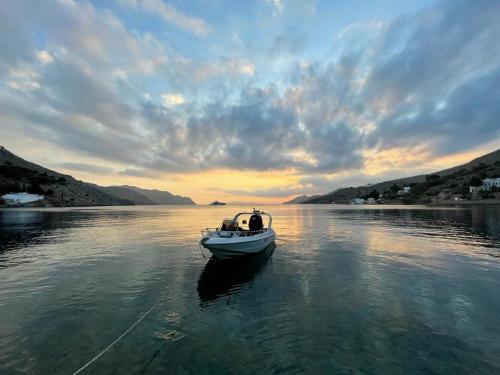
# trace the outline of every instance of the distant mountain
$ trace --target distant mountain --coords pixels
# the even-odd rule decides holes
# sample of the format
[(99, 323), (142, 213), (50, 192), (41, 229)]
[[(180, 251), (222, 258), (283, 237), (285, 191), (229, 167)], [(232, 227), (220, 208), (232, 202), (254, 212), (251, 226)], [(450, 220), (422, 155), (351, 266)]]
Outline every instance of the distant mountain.
[(149, 200), (154, 202), (156, 202), (152, 204), (169, 205), (195, 205), (196, 203), (190, 198), (177, 195), (174, 195), (167, 191), (155, 190), (144, 189), (133, 186), (124, 185), (120, 187), (122, 188), (129, 189), (145, 197)]
[(121, 186), (109, 186), (105, 187), (97, 186), (100, 190), (119, 198), (122, 199), (133, 202), (136, 205), (157, 205), (158, 203), (144, 196), (129, 188)]
[(0, 193), (26, 191), (45, 195), (45, 200), (34, 203), (37, 205), (62, 207), (67, 206), (75, 207), (79, 206), (134, 205), (177, 204), (195, 204), (190, 198), (177, 196), (165, 191), (140, 189), (132, 186), (113, 186), (105, 187), (77, 180), (71, 176), (59, 173), (22, 159), (0, 145)]
[[(474, 176), (481, 178), (500, 176), (500, 149), (477, 158), (465, 164), (450, 168), (426, 175), (420, 175), (386, 181), (371, 185), (343, 188), (305, 200), (300, 203), (348, 203), (354, 198), (369, 194), (375, 190), (379, 193), (390, 192), (391, 188), (406, 186), (414, 186), (413, 193), (408, 197), (408, 201), (413, 201), (421, 203), (431, 202), (433, 197), (435, 197), (441, 193), (452, 195), (453, 194), (467, 194), (469, 181)], [(427, 181), (431, 176), (432, 182)]]
[(306, 195), (300, 195), (302, 196), (298, 196), (288, 201), (282, 203), (285, 204), (299, 204), (311, 199), (313, 199), (319, 196), (320, 195), (314, 195), (310, 196)]

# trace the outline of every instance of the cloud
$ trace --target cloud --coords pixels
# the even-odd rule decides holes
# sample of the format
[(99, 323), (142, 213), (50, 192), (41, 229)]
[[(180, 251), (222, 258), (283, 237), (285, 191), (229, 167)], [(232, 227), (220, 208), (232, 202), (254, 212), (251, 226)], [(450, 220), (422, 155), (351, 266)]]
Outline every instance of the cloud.
[[(424, 142), (435, 143), (434, 149), (448, 152), (474, 146), (484, 141), (485, 134), (495, 137), (499, 135), (498, 126), (493, 119), (498, 109), (490, 104), (499, 97), (499, 89), (490, 83), (497, 81), (499, 72), (500, 51), (494, 47), (494, 40), (500, 37), (500, 26), (495, 20), (494, 14), (500, 10), (500, 4), (493, 2), (470, 3), (462, 2), (458, 7), (451, 3), (444, 3), (430, 12), (419, 14), (416, 24), (404, 25), (395, 24), (388, 32), (399, 32), (402, 27), (411, 29), (403, 48), (373, 68), (366, 85), (366, 90), (373, 105), (384, 107), (384, 115), (380, 116), (377, 129), (371, 136), (371, 142), (382, 146)], [(457, 138), (467, 140), (466, 144), (457, 142)], [(383, 42), (387, 43), (388, 34)]]
[[(127, 25), (110, 10), (103, 10), (85, 2), (35, 2), (29, 7), (22, 2), (13, 1), (0, 8), (0, 73), (5, 83), (0, 89), (0, 126), (22, 128), (26, 136), (37, 137), (60, 147), (107, 161), (120, 162), (130, 166), (119, 174), (150, 176), (171, 172), (193, 172), (215, 169), (291, 171), (304, 178), (295, 186), (278, 189), (280, 196), (311, 192), (342, 184), (370, 181), (376, 177), (358, 171), (368, 169), (367, 149), (383, 155), (389, 150), (420, 151), (428, 158), (471, 149), (499, 137), (500, 99), (500, 25), (495, 17), (500, 11), (499, 2), (444, 2), (412, 16), (403, 16), (389, 22), (368, 25), (346, 28), (335, 41), (334, 51), (320, 59), (308, 55), (307, 63), (271, 76), (257, 56), (233, 53), (205, 59), (187, 58), (153, 34), (128, 30)], [(299, 54), (305, 51), (307, 38), (298, 31), (288, 38), (283, 33), (273, 39), (278, 54)], [(132, 9), (157, 6), (172, 11), (165, 2), (131, 1)], [(264, 189), (249, 193), (267, 196), (273, 193)], [(184, 26), (195, 31), (200, 22)], [(35, 39), (32, 29), (41, 30)]]
[(171, 5), (161, 0), (131, 0), (124, 2), (124, 4), (135, 8), (139, 8), (156, 15), (165, 21), (178, 27), (184, 30), (189, 31), (199, 36), (206, 36), (211, 30), (203, 19), (187, 16)]
[(205, 63), (189, 67), (188, 73), (197, 80), (207, 80), (207, 79), (219, 76), (225, 76), (231, 78), (241, 76), (253, 76), (255, 73), (255, 65), (247, 59), (239, 58), (227, 58), (225, 57), (214, 63)]
[(154, 178), (158, 177), (157, 173), (153, 171), (145, 169), (139, 168), (126, 168), (126, 169), (118, 171), (118, 174), (125, 176), (139, 177)]
[(181, 94), (175, 93), (168, 93), (161, 95), (161, 97), (163, 104), (167, 107), (171, 107), (179, 105), (185, 103), (185, 99), (184, 98)]
[(223, 191), (226, 193), (236, 195), (253, 196), (257, 197), (274, 198), (280, 198), (287, 197), (293, 195), (311, 194), (316, 193), (309, 187), (298, 186), (296, 187), (277, 187), (261, 189), (249, 190), (229, 190)]
[(64, 163), (60, 163), (56, 165), (58, 167), (75, 171), (88, 172), (92, 173), (105, 175), (114, 173), (114, 169), (100, 165), (85, 163), (66, 162)]
[(36, 56), (40, 61), (43, 64), (47, 64), (52, 62), (53, 60), (53, 58), (50, 52), (42, 50), (42, 51), (37, 52)]
[(10, 70), (8, 75), (7, 86), (12, 89), (21, 91), (26, 90), (35, 90), (40, 88), (39, 78), (39, 74), (33, 69), (29, 66), (22, 66)]
[(268, 4), (270, 4), (273, 8), (275, 13), (279, 14), (283, 12), (284, 5), (284, 1), (282, 0), (266, 0)]
[(274, 37), (269, 53), (272, 56), (276, 56), (282, 54), (286, 55), (288, 57), (292, 56), (299, 55), (306, 49), (308, 43), (306, 34), (294, 28), (288, 28), (286, 31)]
[(55, 55), (61, 59), (70, 60), (106, 80), (111, 71), (120, 68), (135, 74), (150, 74), (166, 64), (167, 58), (165, 48), (154, 35), (147, 33), (141, 34), (129, 32), (124, 24), (109, 10), (100, 11), (88, 2), (61, 1), (57, 2), (42, 0), (30, 3), (5, 0), (0, 8), (0, 47), (2, 51), (0, 55), (0, 73), (2, 66), (12, 67), (21, 63), (32, 62), (34, 57), (42, 63), (50, 62)]

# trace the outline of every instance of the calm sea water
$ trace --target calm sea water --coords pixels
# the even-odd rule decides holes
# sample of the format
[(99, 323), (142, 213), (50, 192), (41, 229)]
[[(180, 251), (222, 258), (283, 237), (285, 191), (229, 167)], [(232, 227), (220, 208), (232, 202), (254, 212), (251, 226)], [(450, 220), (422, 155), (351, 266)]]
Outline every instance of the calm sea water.
[(0, 210), (0, 373), (72, 374), (135, 323), (150, 307), (157, 305), (136, 327), (81, 373), (86, 374), (162, 373), (175, 374), (339, 373), (344, 374), (500, 374), (500, 207), (436, 208), (414, 207), (282, 206), (261, 207), (272, 213), (277, 236), (276, 247), (244, 261), (225, 263), (203, 258), (197, 245), (202, 227), (216, 226), (223, 217), (230, 217), (242, 207), (143, 207), (46, 210)]

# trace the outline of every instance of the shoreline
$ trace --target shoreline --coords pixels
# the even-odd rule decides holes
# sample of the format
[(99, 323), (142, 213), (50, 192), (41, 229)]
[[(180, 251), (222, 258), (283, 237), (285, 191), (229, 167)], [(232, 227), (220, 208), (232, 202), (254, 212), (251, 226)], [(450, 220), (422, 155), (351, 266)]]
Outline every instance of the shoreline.
[(429, 203), (429, 205), (436, 205), (434, 206), (445, 205), (447, 206), (452, 205), (500, 205), (500, 199), (490, 199), (492, 200), (484, 199), (486, 200), (462, 201), (445, 201), (437, 203)]
[(500, 199), (484, 199), (486, 200), (456, 201), (451, 201), (429, 202), (426, 203), (422, 202), (411, 203), (395, 202), (390, 202), (370, 204), (362, 204), (356, 205), (348, 203), (317, 203), (315, 204), (322, 205), (334, 205), (338, 204), (341, 205), (364, 206), (468, 206), (479, 205), (483, 206), (488, 205), (500, 205)]

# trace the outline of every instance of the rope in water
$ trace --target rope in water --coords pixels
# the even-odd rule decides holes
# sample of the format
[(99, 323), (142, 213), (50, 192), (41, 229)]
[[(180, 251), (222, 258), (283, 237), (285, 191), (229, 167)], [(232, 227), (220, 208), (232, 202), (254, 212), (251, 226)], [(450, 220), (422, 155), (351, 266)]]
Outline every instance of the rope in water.
[(82, 367), (73, 373), (73, 375), (76, 375), (80, 373), (94, 362), (110, 349), (117, 343), (133, 329), (153, 311), (160, 302), (159, 300), (131, 326), (124, 332), (118, 337), (108, 346), (102, 351), (89, 361)]
[[(131, 331), (143, 320), (160, 304), (161, 300), (159, 300), (148, 310), (134, 323), (125, 331), (119, 336), (109, 345), (103, 350), (89, 361), (83, 366), (71, 375), (76, 375), (80, 373), (98, 359), (116, 344)], [(190, 265), (194, 257), (195, 253), (193, 250), (191, 257), (187, 263), (186, 268)], [(203, 253), (201, 254), (205, 257)]]

